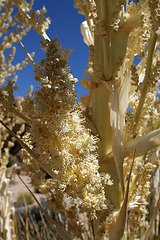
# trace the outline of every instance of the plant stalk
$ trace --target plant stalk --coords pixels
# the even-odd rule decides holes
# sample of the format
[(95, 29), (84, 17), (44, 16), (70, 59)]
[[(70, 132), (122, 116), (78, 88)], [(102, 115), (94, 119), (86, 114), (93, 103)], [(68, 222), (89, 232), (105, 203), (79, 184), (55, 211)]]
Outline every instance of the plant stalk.
[(98, 151), (100, 168), (100, 172), (102, 172), (109, 173), (114, 183), (112, 186), (107, 186), (105, 187), (106, 195), (111, 201), (116, 208), (119, 208), (120, 204), (120, 190), (119, 181), (116, 168), (114, 161), (114, 159), (108, 161), (102, 162), (101, 163), (101, 159), (102, 159), (112, 151), (113, 130), (110, 124), (110, 113), (108, 104), (109, 100), (110, 94), (106, 88), (102, 85), (100, 84), (92, 90), (92, 121), (98, 131), (100, 136), (100, 140), (98, 143)]
[(141, 94), (139, 102), (135, 116), (135, 128), (136, 128), (140, 118), (141, 112), (143, 108), (144, 103), (148, 89), (149, 85), (149, 79), (152, 65), (153, 61), (154, 52), (157, 39), (157, 34), (155, 30), (153, 31), (152, 32), (152, 33), (150, 41), (148, 53), (147, 64), (146, 70), (145, 77), (143, 84), (143, 88)]

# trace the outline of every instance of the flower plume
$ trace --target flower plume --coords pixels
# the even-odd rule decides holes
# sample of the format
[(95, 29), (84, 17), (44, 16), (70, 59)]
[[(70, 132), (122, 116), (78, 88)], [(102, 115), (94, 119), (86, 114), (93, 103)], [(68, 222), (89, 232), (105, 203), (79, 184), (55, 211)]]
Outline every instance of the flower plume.
[[(75, 81), (67, 66), (67, 56), (66, 52), (63, 52), (60, 46), (57, 42), (57, 37), (54, 37), (51, 41), (45, 40), (45, 42), (41, 42), (46, 52), (46, 57), (39, 62), (39, 70), (35, 72), (35, 79), (38, 80), (42, 87), (35, 91), (32, 98), (26, 97), (26, 100), (24, 104), (25, 109), (30, 108), (30, 114), (29, 116), (32, 120), (30, 132), (32, 141), (35, 145), (36, 151), (39, 156), (39, 161), (47, 165), (52, 169), (55, 179), (47, 181), (50, 186), (50, 191), (54, 188), (56, 194), (65, 194), (75, 199), (79, 198), (81, 208), (86, 211), (91, 213), (94, 218), (97, 210), (106, 208), (105, 202), (104, 183), (111, 183), (109, 175), (101, 176), (98, 170), (99, 166), (96, 151), (96, 147), (97, 139), (91, 135), (89, 130), (85, 129), (83, 124), (84, 120), (81, 114), (80, 108), (76, 100)], [(44, 191), (47, 189), (47, 184), (45, 181), (42, 187)]]

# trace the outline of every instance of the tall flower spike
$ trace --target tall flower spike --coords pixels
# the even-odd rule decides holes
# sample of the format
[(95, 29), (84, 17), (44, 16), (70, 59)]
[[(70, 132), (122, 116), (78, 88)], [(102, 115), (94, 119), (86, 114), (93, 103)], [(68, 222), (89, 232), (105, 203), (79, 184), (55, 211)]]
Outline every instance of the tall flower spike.
[(46, 164), (52, 170), (56, 180), (49, 180), (48, 183), (42, 183), (44, 191), (48, 191), (47, 186), (49, 183), (50, 191), (54, 188), (55, 194), (61, 195), (66, 194), (74, 199), (79, 198), (82, 211), (87, 211), (94, 219), (97, 211), (106, 208), (105, 202), (104, 183), (111, 183), (109, 175), (104, 176), (102, 177), (98, 171), (99, 167), (96, 151), (96, 147), (97, 139), (90, 134), (89, 130), (86, 130), (82, 123), (85, 120), (82, 118), (80, 109), (76, 99), (75, 80), (67, 67), (67, 62), (64, 58), (65, 52), (61, 54), (61, 49), (58, 49), (57, 41), (57, 37), (55, 37), (50, 41), (46, 40), (44, 43), (40, 43), (46, 48), (46, 58), (41, 60), (39, 64), (41, 68), (35, 72), (35, 79), (38, 80), (42, 87), (33, 94), (32, 116), (28, 115), (32, 119), (31, 130), (30, 128), (32, 142), (34, 142), (36, 150), (39, 156), (39, 160), (42, 164)]

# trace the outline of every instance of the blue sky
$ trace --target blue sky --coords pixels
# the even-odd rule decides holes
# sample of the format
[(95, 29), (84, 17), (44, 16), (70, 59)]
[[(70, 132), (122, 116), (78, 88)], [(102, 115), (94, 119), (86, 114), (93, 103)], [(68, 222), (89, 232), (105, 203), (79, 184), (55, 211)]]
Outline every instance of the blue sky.
[[(72, 0), (35, 0), (33, 10), (41, 9), (44, 5), (48, 11), (46, 15), (50, 17), (51, 21), (50, 27), (47, 31), (48, 37), (52, 38), (56, 35), (58, 35), (58, 41), (60, 41), (62, 45), (63, 50), (68, 48), (73, 50), (69, 58), (69, 66), (71, 66), (71, 71), (74, 77), (78, 78), (79, 81), (76, 85), (78, 101), (82, 93), (87, 94), (87, 90), (84, 89), (79, 83), (81, 78), (86, 76), (84, 74), (84, 69), (87, 69), (87, 65), (89, 54), (89, 50), (87, 45), (83, 41), (80, 31), (80, 25), (85, 19), (84, 15), (78, 14), (78, 10), (73, 7), (74, 1)], [(19, 91), (15, 93), (15, 96), (24, 96), (27, 91), (32, 84), (35, 91), (38, 84), (34, 79), (33, 69), (30, 63), (26, 68), (21, 71), (17, 72), (18, 76), (17, 84), (19, 87)], [(35, 53), (34, 61), (38, 64), (41, 58), (44, 58), (44, 53), (45, 52), (41, 51), (41, 47), (38, 42), (44, 39), (32, 30), (31, 30), (26, 37), (23, 38), (22, 41), (25, 47), (29, 53), (34, 51)], [(18, 44), (16, 44), (17, 50), (15, 60), (14, 58), (14, 63), (22, 61), (26, 57), (25, 54)]]
[[(68, 48), (73, 50), (69, 58), (69, 65), (71, 68), (72, 75), (79, 80), (76, 84), (77, 96), (79, 102), (81, 94), (88, 94), (87, 90), (82, 86), (80, 84), (80, 79), (85, 77), (84, 70), (88, 68), (87, 64), (89, 56), (89, 49), (87, 45), (83, 42), (83, 38), (80, 32), (80, 25), (85, 19), (84, 15), (78, 14), (78, 10), (73, 7), (74, 3), (74, 0), (34, 0), (33, 10), (43, 9), (42, 8), (44, 5), (48, 11), (45, 17), (50, 17), (51, 21), (50, 27), (46, 32), (51, 40), (55, 35), (58, 35), (58, 41), (60, 41), (62, 45), (62, 49), (64, 50)], [(36, 87), (40, 85), (34, 79), (33, 68), (30, 63), (28, 66), (21, 71), (17, 71), (18, 79), (17, 84), (20, 90), (15, 92), (15, 96), (24, 96), (27, 92), (30, 86), (33, 85), (33, 90), (36, 90)], [(44, 53), (41, 49), (38, 41), (43, 40), (41, 36), (37, 34), (33, 29), (21, 40), (29, 53), (35, 52), (34, 60), (38, 65), (40, 59), (44, 58)], [(15, 44), (17, 48), (16, 55), (13, 64), (23, 61), (26, 56), (19, 44)]]

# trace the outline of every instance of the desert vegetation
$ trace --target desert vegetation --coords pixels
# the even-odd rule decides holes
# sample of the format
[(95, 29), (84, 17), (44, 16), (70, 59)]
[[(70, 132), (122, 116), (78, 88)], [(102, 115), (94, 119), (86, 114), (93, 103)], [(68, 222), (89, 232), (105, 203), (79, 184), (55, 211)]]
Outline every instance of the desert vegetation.
[[(158, 239), (159, 229), (159, 157), (160, 135), (160, 105), (159, 89), (160, 67), (160, 0), (131, 1), (117, 0), (74, 0), (74, 5), (78, 13), (85, 15), (86, 20), (81, 25), (81, 32), (90, 52), (88, 67), (85, 71), (86, 77), (80, 80), (82, 85), (89, 91), (88, 95), (82, 95), (80, 104), (77, 100), (75, 85), (77, 78), (73, 76), (68, 65), (68, 60), (71, 49), (63, 50), (57, 35), (51, 40), (46, 33), (50, 23), (45, 7), (32, 11), (33, 0), (0, 0), (0, 35), (1, 39), (0, 50), (0, 151), (0, 239), (60, 239), (69, 240), (73, 239), (94, 240), (107, 239), (112, 240), (127, 239)], [(21, 146), (21, 158), (23, 162), (23, 168), (30, 177), (32, 185), (45, 196), (45, 204), (39, 201), (24, 182), (24, 185), (38, 205), (38, 221), (33, 209), (28, 208), (25, 200), (25, 213), (17, 213), (10, 203), (10, 193), (8, 188), (12, 172), (17, 168), (15, 164), (8, 165), (11, 149), (17, 141)], [(17, 72), (22, 69), (28, 64), (32, 64), (34, 73), (34, 81), (39, 81), (40, 87), (34, 91), (30, 88), (22, 101), (15, 105), (14, 93), (17, 89)], [(37, 64), (33, 53), (29, 53), (23, 43), (23, 38), (33, 28), (42, 38), (39, 43), (45, 53), (45, 57)], [(24, 61), (13, 65), (17, 45), (21, 46), (24, 51)], [(15, 133), (14, 128), (18, 118), (22, 120), (21, 126)]]

